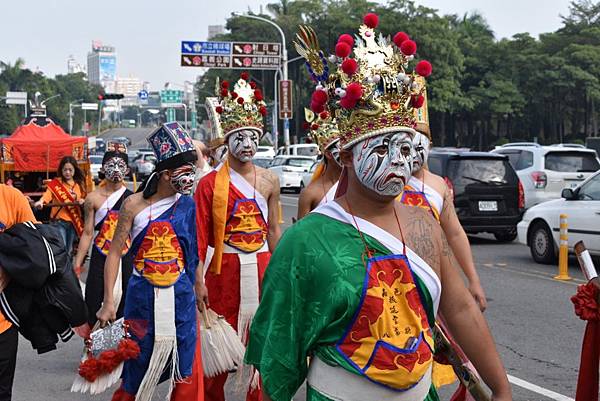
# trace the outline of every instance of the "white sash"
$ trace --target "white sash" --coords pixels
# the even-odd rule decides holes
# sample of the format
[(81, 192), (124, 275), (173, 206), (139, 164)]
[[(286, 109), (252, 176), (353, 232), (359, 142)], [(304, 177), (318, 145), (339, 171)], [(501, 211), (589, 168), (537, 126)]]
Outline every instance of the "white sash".
[(172, 206), (179, 198), (182, 194), (177, 193), (172, 196), (162, 199), (140, 211), (135, 217), (132, 225), (131, 236), (132, 240), (136, 238), (145, 227), (147, 226), (151, 219), (156, 219)]
[(414, 190), (419, 191), (423, 191), (427, 199), (433, 207), (437, 209), (438, 213), (441, 214), (443, 209), (444, 201), (443, 196), (438, 193), (435, 189), (428, 185), (423, 181), (413, 176), (412, 175), (408, 183)]
[(319, 206), (323, 205), (324, 204), (332, 202), (335, 198), (335, 194), (336, 194), (339, 182), (340, 181), (336, 181), (325, 195), (321, 200), (318, 205)]
[(127, 189), (124, 185), (120, 189), (112, 193), (105, 201), (95, 213), (95, 221), (94, 226), (97, 226), (107, 214), (114, 206), (126, 190)]

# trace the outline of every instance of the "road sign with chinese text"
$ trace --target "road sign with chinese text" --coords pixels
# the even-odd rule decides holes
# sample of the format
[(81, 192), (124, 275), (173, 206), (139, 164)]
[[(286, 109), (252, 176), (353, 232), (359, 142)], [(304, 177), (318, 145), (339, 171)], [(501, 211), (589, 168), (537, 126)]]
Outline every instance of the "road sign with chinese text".
[(202, 42), (182, 41), (181, 46), (180, 65), (184, 67), (198, 67), (232, 69), (278, 69), (281, 64), (281, 44), (277, 43), (261, 42)]
[(279, 80), (279, 119), (292, 119), (293, 117), (292, 85), (292, 80)]

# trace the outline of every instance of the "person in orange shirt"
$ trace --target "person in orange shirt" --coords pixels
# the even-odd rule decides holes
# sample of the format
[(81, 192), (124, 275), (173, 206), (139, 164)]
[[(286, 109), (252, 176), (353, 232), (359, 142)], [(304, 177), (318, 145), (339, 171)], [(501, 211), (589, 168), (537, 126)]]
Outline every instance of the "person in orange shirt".
[[(16, 364), (16, 360), (18, 341), (18, 329), (9, 323), (0, 311), (0, 401), (10, 401), (11, 399), (13, 381)], [(15, 224), (28, 221), (36, 221), (26, 197), (17, 189), (0, 183), (0, 234)], [(3, 270), (0, 262), (0, 292), (2, 292), (8, 283), (9, 279)]]
[[(58, 171), (58, 176), (48, 183), (48, 188), (39, 201), (33, 205), (38, 209), (42, 209), (45, 204), (53, 203), (68, 204), (76, 204), (83, 205), (86, 195), (84, 188), (84, 176), (75, 159), (70, 156), (65, 156), (60, 160)], [(76, 234), (79, 238), (83, 232), (84, 222), (81, 207), (77, 206), (63, 206), (52, 208), (50, 219), (58, 224), (68, 253), (71, 253)]]

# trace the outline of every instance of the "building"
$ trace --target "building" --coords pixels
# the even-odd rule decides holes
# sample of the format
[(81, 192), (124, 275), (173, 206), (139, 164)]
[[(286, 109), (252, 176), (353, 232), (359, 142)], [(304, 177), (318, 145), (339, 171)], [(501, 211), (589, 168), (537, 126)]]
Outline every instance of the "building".
[(222, 25), (209, 25), (208, 28), (208, 40), (210, 40), (214, 39), (217, 35), (221, 35), (225, 33), (225, 27)]
[(88, 79), (90, 83), (103, 86), (108, 91), (114, 91), (117, 74), (117, 60), (115, 48), (111, 46), (103, 45), (102, 42), (96, 40), (92, 42), (92, 51), (88, 55), (87, 63)]
[(122, 94), (126, 97), (137, 97), (139, 92), (144, 88), (144, 81), (136, 77), (129, 77), (125, 78), (120, 76), (116, 81), (115, 92)]
[(86, 69), (84, 65), (80, 64), (74, 57), (73, 55), (70, 55), (68, 59), (67, 60), (67, 72), (68, 74), (72, 74), (81, 73), (81, 72), (86, 73)]

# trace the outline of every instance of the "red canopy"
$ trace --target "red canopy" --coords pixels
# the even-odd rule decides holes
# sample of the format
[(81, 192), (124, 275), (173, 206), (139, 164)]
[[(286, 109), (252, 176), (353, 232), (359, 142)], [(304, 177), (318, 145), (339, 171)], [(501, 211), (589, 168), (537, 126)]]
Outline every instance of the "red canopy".
[(1, 140), (3, 162), (14, 163), (15, 171), (49, 171), (56, 170), (62, 157), (67, 156), (72, 156), (79, 161), (84, 161), (87, 138), (70, 136), (62, 128), (47, 117), (29, 118), (25, 123), (17, 128), (10, 137)]

